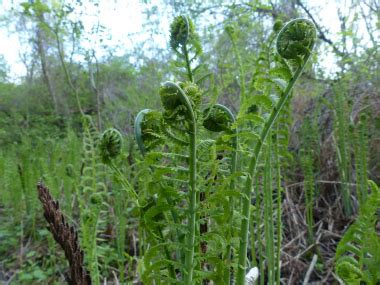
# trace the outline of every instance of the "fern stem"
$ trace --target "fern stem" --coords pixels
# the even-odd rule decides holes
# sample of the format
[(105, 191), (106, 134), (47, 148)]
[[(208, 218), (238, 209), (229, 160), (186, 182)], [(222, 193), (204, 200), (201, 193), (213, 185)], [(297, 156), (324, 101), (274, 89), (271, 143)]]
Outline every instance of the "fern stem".
[(134, 190), (132, 186), (129, 182), (124, 176), (121, 172), (119, 168), (115, 165), (114, 161), (111, 161), (110, 164), (111, 169), (112, 169), (115, 174), (116, 179), (118, 180), (127, 192), (129, 194), (134, 197), (134, 201), (138, 207), (140, 207), (137, 194)]
[(282, 205), (281, 192), (282, 194), (281, 181), (280, 155), (279, 152), (278, 137), (276, 137), (276, 139), (274, 143), (274, 148), (276, 175), (277, 198), (277, 222), (276, 220), (277, 228), (277, 242), (276, 265), (277, 269), (276, 280), (276, 285), (280, 285), (281, 269), (281, 253), (282, 231), (282, 222), (281, 218), (282, 214)]
[(232, 50), (237, 62), (239, 68), (240, 90), (240, 105), (242, 106), (245, 101), (245, 87), (246, 83), (245, 82), (245, 74), (241, 58), (239, 51), (237, 47), (236, 38), (233, 30), (229, 29), (226, 29), (232, 44)]
[(272, 112), (269, 118), (266, 122), (258, 140), (255, 146), (253, 154), (251, 158), (242, 200), (242, 217), (240, 239), (239, 258), (236, 285), (244, 285), (245, 283), (246, 262), (248, 239), (249, 225), (251, 197), (252, 187), (253, 187), (252, 182), (256, 172), (257, 163), (261, 153), (262, 147), (272, 127), (284, 106), (290, 97), (292, 88), (301, 74), (310, 56), (310, 53), (304, 57), (304, 62), (297, 70), (284, 91), (276, 106)]
[[(263, 248), (261, 227), (262, 223), (261, 208), (262, 199), (260, 191), (260, 186), (258, 177), (255, 177), (255, 189), (254, 189), (256, 201), (255, 218), (254, 216), (255, 222), (256, 227), (257, 225), (257, 231), (256, 235), (258, 238), (258, 249), (257, 247), (258, 252), (257, 256), (258, 258), (258, 262), (260, 273), (259, 275), (260, 279), (259, 283), (260, 285), (264, 285), (265, 270), (264, 261), (264, 257)], [(252, 244), (254, 244), (254, 242), (252, 239)]]
[(182, 50), (183, 54), (185, 58), (186, 67), (188, 78), (190, 82), (193, 82), (193, 76), (190, 63), (188, 49), (187, 50), (187, 45), (183, 45)]
[(193, 266), (194, 254), (195, 242), (196, 220), (197, 194), (196, 189), (196, 125), (194, 121), (190, 135), (190, 145), (189, 147), (190, 163), (189, 167), (190, 171), (190, 178), (189, 201), (189, 209), (188, 232), (188, 236), (186, 252), (185, 259), (185, 284), (191, 285), (193, 276)]
[(274, 247), (273, 211), (273, 198), (272, 173), (271, 138), (269, 138), (265, 153), (266, 159), (264, 169), (264, 214), (265, 238), (266, 242), (265, 247), (266, 254), (267, 268), (268, 284), (274, 284), (274, 272), (275, 268)]

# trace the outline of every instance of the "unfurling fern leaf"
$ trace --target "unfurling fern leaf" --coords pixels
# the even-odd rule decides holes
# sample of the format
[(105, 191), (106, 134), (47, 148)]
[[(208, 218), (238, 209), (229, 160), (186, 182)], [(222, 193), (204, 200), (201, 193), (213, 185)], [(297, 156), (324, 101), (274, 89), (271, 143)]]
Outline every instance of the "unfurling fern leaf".
[(140, 150), (143, 155), (146, 151), (150, 151), (155, 148), (155, 147), (164, 143), (164, 139), (162, 133), (161, 123), (162, 117), (161, 113), (157, 111), (147, 109), (143, 109), (145, 110), (140, 111), (136, 117), (134, 127), (135, 133), (135, 137)]
[(373, 181), (369, 181), (372, 192), (365, 203), (361, 205), (358, 218), (348, 229), (339, 243), (337, 248), (335, 257), (336, 263), (335, 269), (338, 276), (347, 284), (360, 284), (360, 282), (364, 282), (375, 285), (380, 281), (380, 238), (376, 232), (375, 227), (377, 220), (378, 222), (377, 212), (380, 206), (380, 191)]
[(184, 66), (187, 72), (187, 80), (193, 82), (193, 77), (195, 72), (199, 67), (192, 69), (191, 65), (197, 58), (202, 53), (202, 49), (200, 44), (198, 35), (196, 34), (193, 22), (186, 16), (181, 15), (175, 18), (172, 23), (170, 27), (170, 45), (176, 53), (181, 61), (178, 61), (177, 64), (179, 67)]
[(198, 143), (197, 152), (197, 157), (199, 157), (199, 160), (205, 162), (207, 162), (213, 159), (215, 159), (215, 154), (214, 156), (215, 150), (215, 140), (207, 139), (206, 140), (202, 140)]
[(231, 132), (232, 130), (232, 124), (234, 121), (234, 117), (229, 109), (228, 110), (225, 106), (218, 104), (217, 104), (209, 108), (207, 108), (204, 112), (204, 117), (203, 126), (208, 130), (214, 132), (223, 132), (221, 131)]
[(101, 193), (105, 191), (106, 187), (103, 182), (105, 174), (104, 167), (100, 162), (101, 161), (98, 150), (99, 140), (99, 134), (90, 116), (83, 116), (83, 174), (81, 177), (81, 199), (79, 199), (79, 203), (81, 214), (81, 226), (84, 249), (87, 255), (86, 262), (89, 266), (91, 273), (92, 273), (91, 278), (94, 284), (100, 284), (100, 277), (98, 255), (97, 236), (99, 225), (99, 218), (101, 213), (102, 199)]
[(107, 164), (108, 163), (113, 159), (120, 155), (122, 148), (122, 137), (121, 133), (117, 130), (113, 128), (110, 128), (103, 132), (101, 136), (99, 146), (100, 150), (100, 154), (103, 162)]
[(283, 58), (288, 59), (297, 59), (306, 55), (310, 54), (315, 42), (316, 36), (316, 30), (314, 25), (311, 21), (304, 19), (294, 19), (286, 24), (280, 31), (276, 43), (277, 51)]
[(183, 15), (176, 17), (173, 21), (170, 26), (170, 45), (172, 49), (178, 52), (179, 47), (183, 47), (182, 48), (188, 44), (193, 45), (197, 52), (200, 53), (201, 51), (201, 47), (199, 43), (198, 35), (196, 34), (193, 21), (186, 16)]
[(201, 101), (201, 93), (199, 89), (196, 84), (190, 82), (180, 83), (176, 84), (167, 82), (169, 83), (163, 85), (160, 89), (160, 95), (162, 104), (165, 110), (163, 116), (166, 122), (170, 125), (175, 125), (180, 122), (186, 120), (191, 120), (190, 110), (196, 110), (199, 108)]

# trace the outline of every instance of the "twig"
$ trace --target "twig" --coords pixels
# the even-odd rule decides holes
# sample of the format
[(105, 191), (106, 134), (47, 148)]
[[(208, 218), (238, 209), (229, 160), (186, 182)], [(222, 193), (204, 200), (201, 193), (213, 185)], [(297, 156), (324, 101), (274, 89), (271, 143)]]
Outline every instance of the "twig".
[(119, 281), (115, 272), (115, 271), (112, 270), (112, 273), (114, 277), (115, 283), (115, 285), (120, 285)]
[(305, 278), (303, 282), (303, 285), (307, 285), (309, 281), (311, 274), (314, 268), (318, 258), (319, 257), (315, 254), (314, 254), (310, 265), (305, 276)]
[(345, 57), (347, 54), (338, 49), (331, 39), (327, 38), (321, 27), (320, 27), (315, 19), (312, 14), (300, 0), (297, 0), (296, 3), (298, 5), (302, 8), (314, 24), (319, 34), (318, 33), (318, 38), (330, 45), (333, 49), (336, 54), (342, 57)]
[[(347, 183), (339, 181), (334, 181), (320, 180), (316, 180), (315, 183), (322, 184), (344, 184), (350, 186), (357, 186), (357, 184), (355, 183)], [(304, 180), (303, 182), (299, 182), (290, 184), (285, 186), (285, 188), (290, 188), (298, 186), (304, 185)]]

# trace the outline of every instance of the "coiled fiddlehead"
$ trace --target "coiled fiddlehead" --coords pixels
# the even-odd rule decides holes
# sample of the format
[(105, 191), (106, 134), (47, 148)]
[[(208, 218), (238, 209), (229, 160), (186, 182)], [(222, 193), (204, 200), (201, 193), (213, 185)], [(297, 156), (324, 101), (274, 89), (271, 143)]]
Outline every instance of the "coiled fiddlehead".
[[(193, 22), (186, 16), (182, 15), (175, 18), (172, 23), (170, 27), (170, 44), (171, 48), (175, 51), (177, 55), (185, 61), (185, 65), (187, 72), (188, 80), (193, 82), (193, 71), (191, 68), (191, 62), (198, 56), (202, 53), (202, 49), (200, 44), (198, 35), (196, 34)], [(191, 58), (190, 52), (193, 57)]]
[(183, 48), (187, 45), (191, 45), (194, 50), (195, 54), (200, 54), (202, 51), (202, 49), (199, 42), (199, 38), (196, 32), (195, 33), (195, 29), (193, 21), (186, 16), (182, 15), (176, 17), (171, 24), (170, 29), (170, 45), (173, 50), (177, 52), (180, 47)]
[(335, 270), (337, 274), (345, 283), (346, 284), (360, 284), (360, 281), (363, 277), (363, 273), (360, 269), (358, 265), (358, 261), (354, 258), (351, 256), (345, 256), (336, 266)]
[(116, 178), (130, 195), (133, 197), (136, 204), (139, 205), (138, 200), (138, 195), (134, 190), (132, 186), (120, 170), (116, 165), (114, 159), (120, 155), (122, 151), (123, 139), (121, 133), (117, 130), (113, 128), (109, 128), (103, 132), (100, 138), (99, 144), (100, 154), (102, 160), (104, 164), (108, 165), (112, 170)]
[(199, 89), (196, 84), (189, 82), (181, 83), (166, 82), (160, 89), (160, 95), (162, 104), (165, 110), (163, 114), (164, 120), (170, 125), (178, 125), (178, 123), (191, 122), (196, 120), (197, 115), (194, 110), (198, 110), (201, 102), (201, 93)]
[(127, 190), (127, 191), (131, 191), (133, 196), (137, 199), (137, 195), (128, 181), (120, 171), (113, 160), (122, 153), (123, 139), (121, 133), (117, 130), (113, 128), (108, 128), (110, 129), (105, 130), (101, 136), (99, 143), (100, 155), (102, 159), (103, 163), (109, 165), (114, 172), (117, 178)]
[(310, 21), (306, 19), (294, 19), (286, 24), (280, 31), (277, 38), (276, 45), (277, 51), (279, 55), (288, 60), (293, 59), (297, 59), (302, 58), (309, 55), (315, 43), (316, 37), (316, 30), (314, 24)]
[(140, 111), (136, 117), (134, 127), (135, 137), (140, 151), (144, 156), (145, 152), (146, 152), (151, 150), (157, 146), (163, 144), (164, 140), (161, 129), (161, 122), (162, 116), (160, 112), (148, 109), (145, 109)]
[(194, 28), (192, 21), (185, 16), (177, 16), (173, 21), (170, 27), (170, 46), (171, 46), (173, 50), (177, 50), (180, 46), (182, 46), (186, 45), (190, 37), (193, 37), (194, 33), (195, 33)]
[(214, 132), (221, 132), (223, 131), (228, 132), (232, 132), (232, 124), (235, 120), (235, 119), (232, 113), (228, 108), (223, 105), (219, 104), (217, 104), (209, 108), (207, 108), (204, 112), (204, 117), (203, 126), (208, 130)]
[(108, 128), (110, 129), (105, 130), (101, 136), (100, 139), (99, 147), (100, 149), (100, 153), (103, 163), (108, 164), (113, 159), (120, 155), (122, 148), (123, 141), (121, 133), (117, 130), (113, 128)]

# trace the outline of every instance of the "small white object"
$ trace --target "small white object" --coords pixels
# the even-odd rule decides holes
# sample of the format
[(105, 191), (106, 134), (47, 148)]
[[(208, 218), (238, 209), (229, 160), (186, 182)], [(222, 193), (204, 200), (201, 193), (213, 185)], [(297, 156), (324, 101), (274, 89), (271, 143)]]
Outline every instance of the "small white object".
[(255, 281), (258, 279), (259, 275), (259, 271), (257, 267), (252, 267), (246, 275), (245, 277), (245, 281), (247, 285), (254, 285)]

